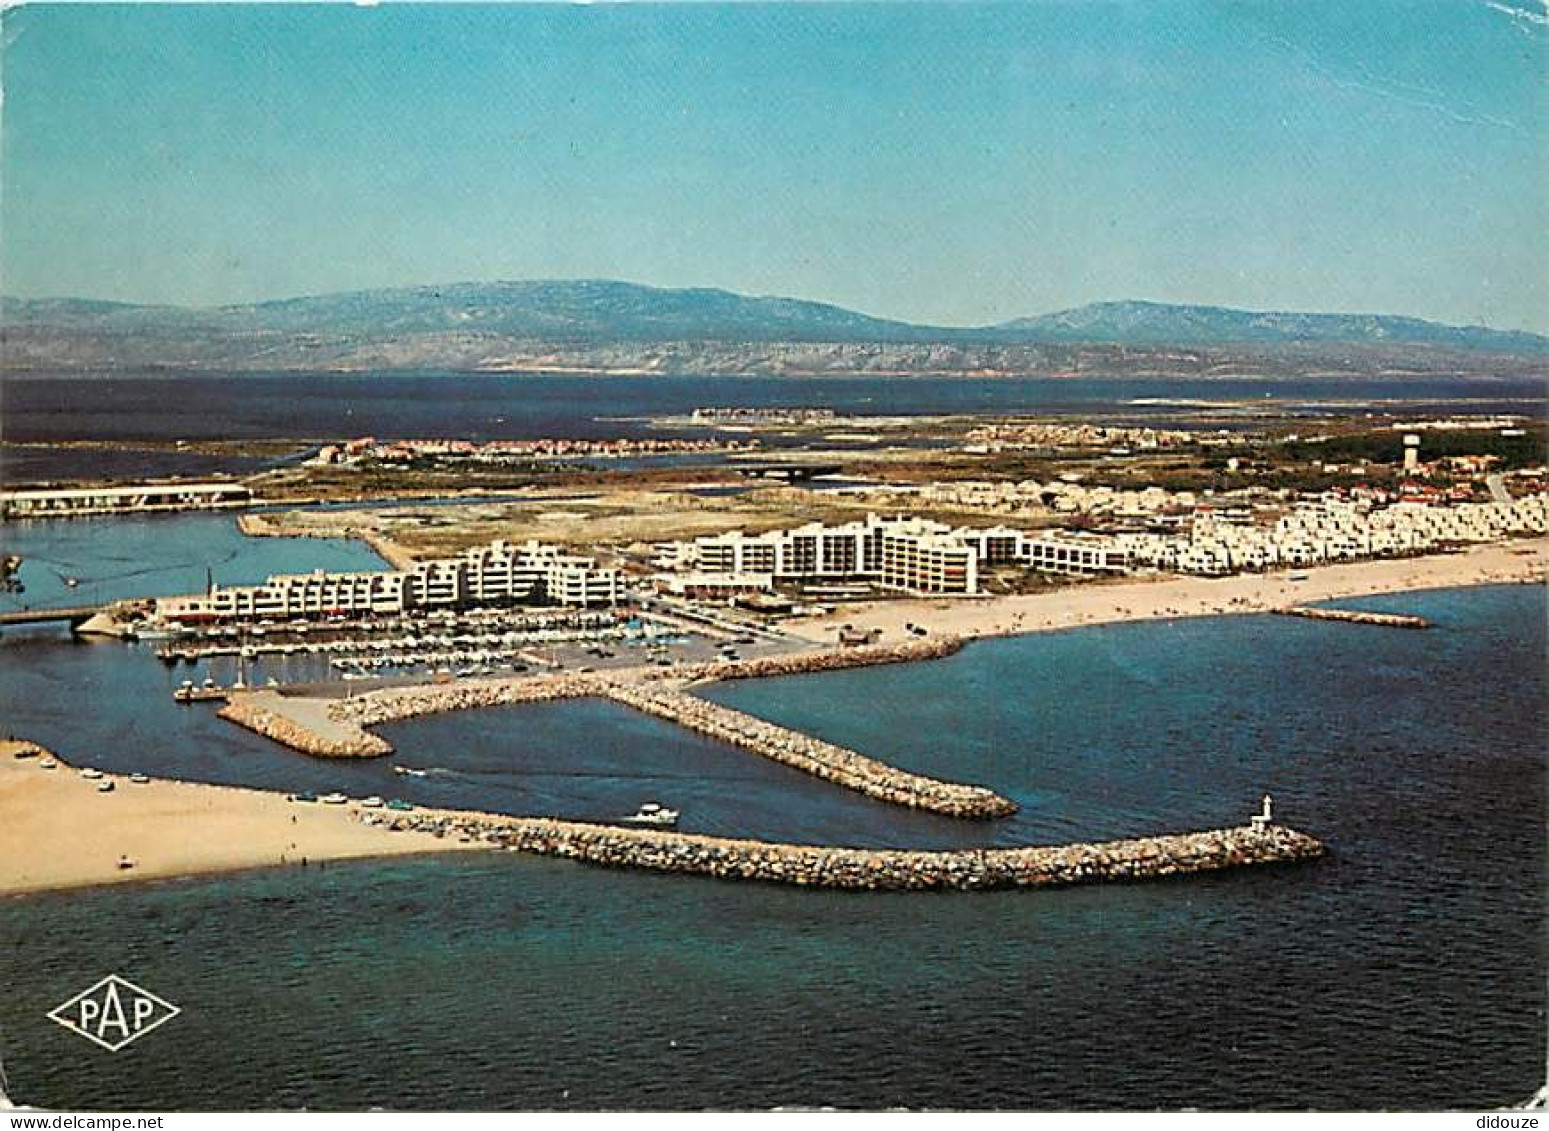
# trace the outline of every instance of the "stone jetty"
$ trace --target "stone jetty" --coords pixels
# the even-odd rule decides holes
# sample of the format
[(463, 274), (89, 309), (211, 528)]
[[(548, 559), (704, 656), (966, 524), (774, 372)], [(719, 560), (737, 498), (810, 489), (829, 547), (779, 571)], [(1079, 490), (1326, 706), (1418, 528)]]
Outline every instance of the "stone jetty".
[(913, 774), (847, 749), (712, 702), (666, 687), (616, 684), (608, 687), (608, 697), (635, 709), (889, 803), (956, 817), (986, 819), (1007, 816), (1017, 811), (1016, 803), (983, 787), (953, 783)]
[(1326, 851), (1317, 838), (1277, 825), (1247, 826), (1088, 844), (938, 851), (848, 848), (777, 843), (591, 824), (545, 818), (504, 817), (490, 814), (429, 811), (395, 816), (384, 822), (389, 828), (418, 831), (498, 848), (583, 861), (594, 865), (851, 890), (982, 890), (1158, 879), (1253, 865), (1281, 864), (1315, 859)]
[(1278, 614), (1312, 619), (1411, 629), (1423, 629), (1432, 627), (1431, 622), (1419, 616), (1304, 606), (1290, 606), (1274, 610)]
[[(945, 781), (905, 771), (857, 752), (699, 698), (670, 686), (647, 671), (643, 680), (633, 681), (596, 674), (569, 674), (385, 689), (341, 700), (288, 699), (268, 691), (240, 696), (218, 714), (305, 753), (334, 757), (367, 757), (392, 753), (391, 745), (366, 727), (434, 713), (567, 699), (606, 698), (885, 802), (961, 818), (992, 819), (1015, 813), (1016, 803), (984, 787)], [(746, 661), (693, 665), (673, 672), (676, 682), (773, 675), (941, 656), (961, 646), (961, 641), (946, 639), (866, 649), (816, 652)]]
[(431, 714), (559, 700), (609, 696), (612, 685), (606, 678), (587, 674), (562, 674), (499, 679), (466, 680), (453, 684), (420, 685), (380, 690), (328, 702), (328, 718), (335, 723), (361, 728)]
[(961, 637), (946, 635), (894, 643), (808, 651), (731, 661), (716, 661), (648, 672), (647, 678), (698, 683), (832, 671), (857, 667), (914, 662), (946, 657), (959, 651), (965, 644)]
[(329, 726), (326, 720), (299, 718), (296, 709), (303, 701), (285, 700), (272, 691), (233, 696), (229, 702), (217, 711), (218, 716), (299, 751), (319, 757), (350, 758), (375, 757), (391, 753), (393, 748), (386, 740), (355, 726)]

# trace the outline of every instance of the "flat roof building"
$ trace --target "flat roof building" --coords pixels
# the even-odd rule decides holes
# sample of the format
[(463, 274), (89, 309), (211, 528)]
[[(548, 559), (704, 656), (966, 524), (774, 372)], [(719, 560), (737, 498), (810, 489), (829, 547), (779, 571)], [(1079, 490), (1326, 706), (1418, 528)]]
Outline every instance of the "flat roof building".
[(518, 546), (499, 541), (468, 550), (457, 558), (425, 560), (399, 571), (278, 575), (257, 586), (213, 587), (205, 594), (160, 599), (157, 610), (164, 619), (190, 622), (237, 619), (284, 619), (313, 616), (393, 614), (420, 609), (450, 609), (531, 601), (578, 607), (615, 605), (621, 597), (621, 579), (616, 569), (597, 567), (592, 559), (570, 554), (557, 547), (532, 541)]

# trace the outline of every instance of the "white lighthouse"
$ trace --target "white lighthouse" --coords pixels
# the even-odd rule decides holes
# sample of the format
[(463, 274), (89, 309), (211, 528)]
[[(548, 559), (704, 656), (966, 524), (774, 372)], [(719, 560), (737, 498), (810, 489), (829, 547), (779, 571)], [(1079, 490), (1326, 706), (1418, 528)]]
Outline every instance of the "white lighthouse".
[(1419, 447), (1422, 439), (1417, 433), (1404, 434), (1403, 441), (1404, 448), (1403, 467), (1404, 471), (1410, 473), (1415, 472), (1419, 466)]

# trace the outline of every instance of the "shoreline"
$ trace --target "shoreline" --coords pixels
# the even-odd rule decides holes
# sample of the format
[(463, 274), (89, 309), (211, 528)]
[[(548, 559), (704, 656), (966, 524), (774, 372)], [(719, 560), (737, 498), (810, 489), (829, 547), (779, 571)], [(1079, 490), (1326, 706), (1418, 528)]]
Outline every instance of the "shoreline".
[[(0, 897), (275, 867), (332, 861), (504, 847), (475, 836), (449, 838), (426, 830), (439, 821), (463, 821), (473, 828), (564, 830), (559, 847), (543, 854), (577, 857), (604, 864), (657, 868), (631, 849), (619, 857), (620, 829), (569, 822), (423, 809), (397, 831), (361, 823), (359, 806), (297, 805), (276, 792), (162, 779), (134, 785), (125, 774), (103, 774), (116, 788), (106, 795), (61, 759), (52, 773), (38, 766), (50, 753), (19, 759), (14, 754), (32, 743), (6, 740), (0, 751)], [(1158, 618), (1265, 613), (1289, 605), (1367, 595), (1503, 584), (1543, 584), (1549, 565), (1549, 538), (1471, 548), (1463, 553), (1312, 568), (1299, 583), (1281, 574), (1100, 584), (984, 601), (903, 600), (789, 624), (818, 644), (842, 621), (889, 628), (920, 648), (918, 657), (955, 646), (944, 633), (966, 640)], [(727, 876), (766, 880), (760, 861), (802, 853), (822, 873), (861, 850), (822, 846), (784, 846), (748, 841)], [(840, 651), (819, 648), (780, 661), (830, 657), (841, 666), (868, 663), (867, 648)], [(726, 670), (737, 665), (714, 665), (722, 670), (681, 674), (720, 679), (780, 673)], [(702, 838), (661, 833), (680, 855)], [(918, 640), (901, 626), (922, 624), (938, 635)], [(955, 860), (938, 875), (973, 875)], [(920, 862), (922, 854), (890, 849), (894, 856)], [(1040, 853), (1094, 846), (1036, 846)], [(122, 854), (135, 858), (135, 868), (118, 869)], [(897, 642), (876, 650), (878, 657), (897, 652)], [(664, 848), (647, 837), (653, 853), (659, 859)], [(573, 850), (583, 840), (603, 847)], [(721, 875), (709, 867), (681, 869)], [(1220, 835), (1219, 829), (1180, 836)], [(712, 854), (717, 869), (729, 858)], [(939, 879), (922, 886), (955, 886)], [(828, 883), (807, 878), (792, 883)]]
[[(414, 831), (394, 832), (359, 822), (355, 806), (304, 805), (288, 802), (284, 793), (160, 778), (135, 785), (126, 774), (103, 772), (100, 780), (113, 782), (113, 792), (98, 793), (98, 779), (82, 779), (79, 768), (29, 741), (0, 740), (0, 898), (137, 882), (206, 876), (258, 868), (315, 867), (327, 862), (467, 849), (473, 846)], [(18, 749), (37, 750), (33, 757), (16, 758)], [(134, 860), (134, 867), (120, 868), (121, 856)], [(40, 767), (49, 758), (58, 764), (52, 771)]]
[(416, 559), (407, 549), (380, 532), (356, 529), (348, 526), (327, 529), (304, 527), (278, 521), (283, 514), (249, 511), (238, 516), (236, 522), (238, 530), (246, 537), (341, 539), (357, 541), (363, 544), (394, 570), (411, 569)]
[(1549, 580), (1549, 536), (1476, 546), (1455, 553), (1306, 567), (1304, 580), (1290, 581), (1287, 571), (1213, 578), (1186, 576), (1078, 584), (1034, 594), (978, 598), (908, 598), (846, 606), (821, 616), (790, 619), (782, 626), (792, 634), (817, 644), (832, 644), (841, 625), (881, 630), (882, 641), (909, 637), (908, 624), (967, 640), (1130, 622), (1188, 617), (1272, 613), (1281, 608), (1358, 597), (1497, 584), (1543, 584)]
[[(364, 810), (358, 803), (330, 806), (297, 803), (274, 791), (156, 779), (137, 785), (117, 773), (89, 779), (32, 742), (0, 741), (0, 856), (15, 873), (0, 873), (0, 899), (159, 880), (201, 878), (257, 869), (324, 866), (328, 862), (452, 852), (511, 852), (573, 860), (590, 866), (844, 890), (990, 890), (1165, 879), (1232, 868), (1282, 865), (1315, 860), (1327, 852), (1320, 840), (1286, 826), (1258, 823), (1105, 841), (939, 850), (858, 847), (778, 842), (476, 811), (418, 808), (406, 813)], [(113, 792), (99, 793), (98, 781), (113, 781)], [(50, 771), (39, 764), (52, 756), (58, 764)]]

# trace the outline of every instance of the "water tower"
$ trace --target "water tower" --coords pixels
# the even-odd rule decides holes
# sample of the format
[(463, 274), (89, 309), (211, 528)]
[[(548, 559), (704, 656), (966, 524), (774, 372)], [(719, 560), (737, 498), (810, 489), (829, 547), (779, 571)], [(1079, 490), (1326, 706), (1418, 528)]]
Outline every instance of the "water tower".
[(1404, 449), (1403, 468), (1405, 472), (1415, 472), (1419, 466), (1419, 450), (1421, 438), (1417, 433), (1404, 434), (1403, 441)]

